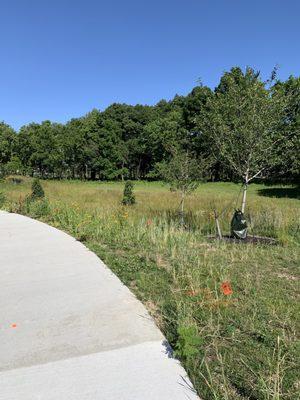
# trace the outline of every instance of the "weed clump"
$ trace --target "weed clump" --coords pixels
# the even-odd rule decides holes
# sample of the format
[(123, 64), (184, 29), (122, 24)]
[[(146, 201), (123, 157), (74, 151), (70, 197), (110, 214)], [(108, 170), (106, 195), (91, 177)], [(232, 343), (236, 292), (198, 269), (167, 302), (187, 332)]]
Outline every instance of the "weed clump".
[(32, 203), (27, 204), (27, 214), (33, 217), (34, 218), (43, 218), (49, 216), (50, 212), (50, 206), (49, 201), (45, 198), (41, 198), (36, 201), (30, 202)]
[(2, 192), (0, 192), (0, 207), (1, 209), (4, 205), (6, 200), (5, 194)]
[(135, 198), (133, 191), (133, 183), (130, 181), (126, 181), (123, 194), (122, 204), (125, 205), (131, 205), (135, 204), (136, 201)]
[(11, 212), (14, 212), (26, 215), (29, 215), (35, 218), (42, 218), (50, 213), (50, 206), (48, 201), (45, 197), (45, 194), (42, 185), (37, 177), (33, 182), (31, 188), (31, 194), (30, 194), (23, 198), (20, 196), (19, 200), (11, 207)]
[(32, 192), (30, 198), (32, 200), (43, 199), (45, 196), (45, 194), (41, 184), (38, 178), (35, 178), (32, 184)]

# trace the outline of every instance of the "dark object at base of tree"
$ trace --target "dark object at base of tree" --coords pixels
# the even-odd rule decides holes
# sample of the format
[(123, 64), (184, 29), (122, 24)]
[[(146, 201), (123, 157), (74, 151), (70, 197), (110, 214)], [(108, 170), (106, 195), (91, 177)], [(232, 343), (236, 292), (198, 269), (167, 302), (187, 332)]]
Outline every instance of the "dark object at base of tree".
[[(221, 240), (225, 242), (237, 244), (247, 244), (268, 245), (277, 245), (278, 243), (276, 239), (267, 237), (249, 235), (244, 239), (238, 239), (234, 237), (227, 235), (223, 235)], [(218, 237), (214, 236), (209, 236), (208, 239), (211, 240), (220, 240)]]
[(130, 181), (126, 181), (123, 194), (122, 204), (125, 205), (131, 205), (135, 204), (135, 197), (133, 193), (133, 183)]
[(239, 210), (235, 210), (235, 212), (231, 221), (231, 234), (233, 238), (239, 239), (243, 239), (243, 240), (247, 238), (247, 223), (243, 213)]
[(244, 243), (253, 244), (272, 245), (277, 245), (278, 243), (276, 239), (267, 237), (256, 236), (250, 235), (246, 235), (248, 236), (244, 239), (239, 239), (229, 236), (223, 236), (222, 240), (234, 243)]
[(38, 178), (37, 178), (33, 180), (32, 187), (31, 200), (33, 200), (40, 199), (45, 197), (45, 194), (40, 182)]

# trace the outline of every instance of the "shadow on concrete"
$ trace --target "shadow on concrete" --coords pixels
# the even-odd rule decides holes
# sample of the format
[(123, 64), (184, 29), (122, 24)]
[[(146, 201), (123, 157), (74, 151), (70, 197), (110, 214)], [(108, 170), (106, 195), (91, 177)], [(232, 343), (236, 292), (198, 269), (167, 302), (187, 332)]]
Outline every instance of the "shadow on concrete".
[(297, 186), (293, 187), (288, 187), (268, 188), (258, 190), (258, 194), (262, 196), (270, 197), (283, 198), (293, 198), (300, 199), (300, 186)]
[(162, 343), (162, 344), (165, 348), (165, 354), (167, 354), (168, 358), (174, 358), (174, 353), (172, 348), (168, 342), (169, 341), (165, 340)]

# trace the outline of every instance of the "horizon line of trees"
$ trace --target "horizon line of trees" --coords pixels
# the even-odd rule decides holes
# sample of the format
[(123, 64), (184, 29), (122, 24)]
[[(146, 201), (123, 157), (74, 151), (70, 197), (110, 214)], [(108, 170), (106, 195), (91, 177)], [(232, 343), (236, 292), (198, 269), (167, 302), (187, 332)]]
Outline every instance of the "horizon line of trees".
[[(171, 161), (174, 148), (192, 155), (194, 160), (211, 159), (208, 173), (208, 180), (240, 180), (244, 170), (254, 174), (256, 166), (263, 165), (256, 177), (267, 177), (277, 181), (298, 182), (300, 174), (300, 77), (291, 76), (285, 81), (278, 80), (274, 69), (271, 79), (263, 83), (258, 72), (248, 67), (244, 72), (238, 66), (223, 74), (215, 91), (199, 83), (187, 96), (175, 96), (171, 101), (161, 100), (155, 106), (139, 105), (113, 104), (103, 111), (95, 109), (80, 118), (75, 118), (64, 124), (47, 121), (25, 125), (17, 132), (4, 122), (0, 123), (0, 175), (19, 174), (51, 178), (118, 180), (161, 179), (160, 166)], [(252, 173), (251, 165), (255, 166)]]

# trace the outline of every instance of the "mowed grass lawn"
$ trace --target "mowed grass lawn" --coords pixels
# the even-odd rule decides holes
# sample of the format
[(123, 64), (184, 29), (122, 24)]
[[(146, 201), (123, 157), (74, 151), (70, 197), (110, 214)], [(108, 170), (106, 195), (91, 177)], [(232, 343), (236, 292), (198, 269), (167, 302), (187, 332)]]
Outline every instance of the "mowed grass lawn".
[[(222, 210), (227, 207), (221, 222), (224, 232), (229, 233), (230, 220), (240, 186), (232, 183), (204, 183), (186, 202), (186, 228), (182, 229), (178, 223), (177, 211), (179, 202), (178, 194), (170, 192), (166, 186), (159, 182), (151, 183), (139, 182), (135, 184), (136, 205), (129, 207), (121, 206), (123, 183), (109, 183), (68, 181), (42, 181), (48, 201), (38, 201), (27, 205), (23, 198), (30, 192), (31, 179), (23, 178), (23, 182), (18, 184), (2, 181), (0, 189), (6, 196), (6, 209), (30, 215), (66, 231), (83, 242), (103, 259), (107, 264), (147, 307), (173, 347), (176, 355), (182, 362), (202, 399), (251, 399), (285, 399), (294, 400), (300, 398), (300, 347), (299, 343), (300, 327), (299, 286), (300, 246), (300, 212), (299, 189), (290, 187), (250, 185), (248, 199), (248, 216), (251, 221), (251, 231), (255, 234), (275, 237), (278, 241), (278, 246), (268, 246), (245, 244), (233, 244), (210, 240), (207, 236), (214, 233), (213, 209)], [(232, 289), (232, 294), (224, 294), (221, 284), (228, 281)]]

